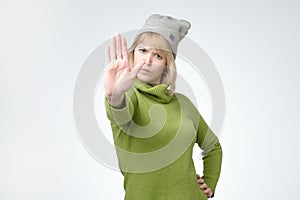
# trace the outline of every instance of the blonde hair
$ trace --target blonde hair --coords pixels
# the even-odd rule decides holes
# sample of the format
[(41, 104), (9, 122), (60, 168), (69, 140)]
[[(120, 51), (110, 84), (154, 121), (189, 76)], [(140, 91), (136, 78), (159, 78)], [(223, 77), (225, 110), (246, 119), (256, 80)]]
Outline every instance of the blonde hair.
[(161, 83), (167, 85), (167, 91), (170, 96), (172, 96), (175, 90), (175, 83), (177, 74), (175, 60), (171, 47), (168, 41), (162, 36), (156, 33), (152, 32), (145, 32), (136, 37), (131, 47), (129, 48), (128, 53), (129, 61), (131, 66), (133, 65), (134, 55), (134, 51), (138, 44), (142, 43), (145, 39), (149, 37), (150, 39), (154, 41), (154, 47), (162, 56), (166, 58), (166, 68), (162, 74)]

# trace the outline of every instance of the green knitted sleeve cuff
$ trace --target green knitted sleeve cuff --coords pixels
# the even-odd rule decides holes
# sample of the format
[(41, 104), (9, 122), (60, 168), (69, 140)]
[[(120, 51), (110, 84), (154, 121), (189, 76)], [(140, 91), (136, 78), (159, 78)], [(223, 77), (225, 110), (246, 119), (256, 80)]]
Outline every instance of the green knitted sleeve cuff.
[(130, 121), (132, 118), (134, 110), (134, 107), (132, 101), (129, 96), (125, 93), (125, 106), (122, 108), (115, 108), (110, 105), (106, 97), (105, 98), (105, 104), (106, 112), (107, 116), (110, 121), (114, 122), (119, 125), (123, 125)]

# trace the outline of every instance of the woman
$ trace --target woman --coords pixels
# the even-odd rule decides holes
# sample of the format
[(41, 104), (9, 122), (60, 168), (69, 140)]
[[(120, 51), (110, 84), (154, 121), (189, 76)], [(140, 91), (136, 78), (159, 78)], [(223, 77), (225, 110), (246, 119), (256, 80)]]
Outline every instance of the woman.
[[(108, 120), (110, 120), (120, 168), (124, 178), (125, 200), (160, 200), (164, 199), (175, 200), (200, 200), (213, 197), (217, 182), (221, 171), (222, 151), (219, 141), (189, 99), (183, 95), (175, 92), (176, 68), (175, 61), (178, 44), (187, 33), (191, 26), (189, 22), (171, 17), (154, 14), (149, 17), (135, 39), (128, 51), (125, 38), (118, 34), (112, 37), (110, 45), (107, 49), (107, 59), (109, 64), (103, 78), (105, 90), (105, 102)], [(203, 151), (203, 164), (204, 168), (202, 177), (196, 174), (192, 156), (193, 147), (196, 142)]]

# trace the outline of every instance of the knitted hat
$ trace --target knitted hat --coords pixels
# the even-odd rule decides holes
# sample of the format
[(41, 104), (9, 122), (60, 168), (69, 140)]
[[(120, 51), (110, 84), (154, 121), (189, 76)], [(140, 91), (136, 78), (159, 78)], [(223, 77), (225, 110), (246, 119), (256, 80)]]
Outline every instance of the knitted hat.
[(172, 49), (174, 56), (176, 56), (178, 43), (184, 38), (191, 26), (190, 22), (186, 20), (181, 19), (177, 19), (170, 16), (165, 16), (158, 14), (153, 14), (147, 18), (144, 25), (138, 32), (138, 35), (145, 32), (152, 32), (157, 33), (164, 37), (169, 43)]

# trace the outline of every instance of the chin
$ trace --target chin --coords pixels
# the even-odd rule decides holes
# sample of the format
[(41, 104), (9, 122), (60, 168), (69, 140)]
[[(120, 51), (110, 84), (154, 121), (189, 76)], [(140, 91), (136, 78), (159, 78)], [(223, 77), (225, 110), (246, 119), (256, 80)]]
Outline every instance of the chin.
[(157, 81), (158, 78), (152, 78), (146, 75), (141, 74), (137, 74), (137, 78), (143, 82), (147, 83), (153, 86), (158, 85), (159, 83), (158, 79)]
[(150, 81), (149, 78), (146, 77), (142, 75), (137, 75), (137, 78), (142, 81), (148, 83)]

